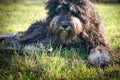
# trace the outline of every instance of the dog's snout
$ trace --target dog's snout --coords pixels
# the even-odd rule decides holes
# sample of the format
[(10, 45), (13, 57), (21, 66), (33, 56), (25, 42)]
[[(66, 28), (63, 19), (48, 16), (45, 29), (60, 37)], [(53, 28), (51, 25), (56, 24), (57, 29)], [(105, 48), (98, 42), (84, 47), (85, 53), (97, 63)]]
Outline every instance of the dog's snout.
[(69, 22), (67, 21), (61, 21), (61, 25), (63, 28), (67, 28), (69, 26)]

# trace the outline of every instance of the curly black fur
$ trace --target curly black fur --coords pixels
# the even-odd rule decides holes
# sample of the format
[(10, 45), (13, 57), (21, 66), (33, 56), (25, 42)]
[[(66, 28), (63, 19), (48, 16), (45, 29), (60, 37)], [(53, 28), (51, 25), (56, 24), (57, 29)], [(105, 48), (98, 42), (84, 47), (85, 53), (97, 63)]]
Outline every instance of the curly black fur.
[(105, 38), (103, 28), (104, 27), (103, 23), (95, 9), (92, 4), (89, 0), (49, 0), (47, 3), (46, 9), (48, 9), (48, 14), (46, 18), (37, 22), (32, 24), (29, 28), (24, 34), (17, 42), (20, 44), (24, 44), (24, 45), (28, 44), (32, 44), (37, 42), (41, 42), (45, 46), (51, 42), (53, 46), (55, 46), (56, 47), (61, 45), (65, 47), (65, 46), (68, 47), (78, 48), (86, 52), (86, 53), (90, 53), (88, 57), (88, 60), (93, 64), (97, 66), (98, 65), (105, 65), (109, 63), (110, 62), (110, 58), (109, 53), (111, 53), (111, 49), (112, 49), (107, 42), (107, 41)]

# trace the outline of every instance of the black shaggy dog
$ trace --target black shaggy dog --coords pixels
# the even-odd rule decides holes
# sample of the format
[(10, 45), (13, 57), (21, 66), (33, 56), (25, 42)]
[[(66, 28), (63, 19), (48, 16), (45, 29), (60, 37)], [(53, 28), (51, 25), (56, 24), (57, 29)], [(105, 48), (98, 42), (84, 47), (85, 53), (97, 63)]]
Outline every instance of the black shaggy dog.
[(88, 59), (93, 65), (98, 66), (107, 65), (110, 61), (110, 57), (111, 49), (112, 49), (108, 44), (105, 38), (103, 30), (104, 25), (103, 24), (100, 18), (100, 17), (93, 6), (89, 0), (48, 0), (47, 4), (46, 9), (48, 9), (48, 16), (44, 19), (32, 24), (26, 32), (21, 37), (16, 40), (17, 43), (24, 45), (31, 44), (31, 45), (36, 43), (39, 42), (46, 46), (50, 43), (55, 47), (60, 47), (58, 46), (67, 47), (73, 47), (73, 48), (82, 50), (87, 53), (89, 54), (88, 57)]

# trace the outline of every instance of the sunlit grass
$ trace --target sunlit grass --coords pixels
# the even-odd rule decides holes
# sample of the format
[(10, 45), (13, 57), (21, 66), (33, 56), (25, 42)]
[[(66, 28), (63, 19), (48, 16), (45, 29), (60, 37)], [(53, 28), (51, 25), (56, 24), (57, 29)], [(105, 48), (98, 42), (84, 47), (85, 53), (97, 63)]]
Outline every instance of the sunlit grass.
[(5, 33), (17, 31), (23, 31), (27, 29), (30, 25), (31, 23), (35, 22), (35, 21), (40, 19), (41, 18), (46, 16), (46, 11), (44, 10), (44, 6), (39, 6), (41, 5), (45, 5), (39, 2), (40, 3), (26, 3), (20, 2), (18, 3), (0, 3), (0, 28), (4, 28), (2, 29), (0, 29), (0, 33)]
[[(61, 49), (57, 49), (50, 53), (46, 53), (46, 51), (40, 52), (36, 54), (35, 54), (31, 52), (27, 55), (25, 56), (21, 56), (16, 54), (14, 55), (2, 55), (0, 52), (0, 80), (119, 80), (120, 78), (120, 53), (118, 54), (119, 56), (117, 56), (114, 60), (118, 63), (113, 63), (108, 66), (105, 68), (94, 67), (87, 63), (87, 55), (82, 53), (82, 52), (71, 49), (70, 50), (64, 49), (62, 52)], [(0, 3), (0, 33), (6, 33), (18, 31), (25, 31), (30, 25), (32, 23), (46, 16), (46, 11), (44, 8), (44, 4), (40, 3), (22, 3), (18, 2), (20, 3)], [(102, 18), (102, 19), (105, 23), (105, 34), (106, 34), (109, 41), (115, 48), (119, 49), (120, 47), (120, 4), (95, 4), (96, 7)]]

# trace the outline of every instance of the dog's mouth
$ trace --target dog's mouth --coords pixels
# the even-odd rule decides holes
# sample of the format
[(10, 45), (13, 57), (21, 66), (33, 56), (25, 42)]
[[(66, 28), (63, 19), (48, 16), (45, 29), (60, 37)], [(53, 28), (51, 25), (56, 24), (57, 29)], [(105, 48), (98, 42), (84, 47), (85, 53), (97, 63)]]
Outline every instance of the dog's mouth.
[(64, 29), (60, 30), (60, 32), (58, 34), (59, 37), (61, 41), (65, 44), (71, 43), (72, 40), (76, 39), (77, 35), (73, 33), (74, 32), (70, 29)]

